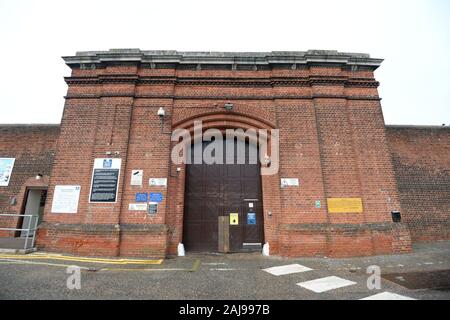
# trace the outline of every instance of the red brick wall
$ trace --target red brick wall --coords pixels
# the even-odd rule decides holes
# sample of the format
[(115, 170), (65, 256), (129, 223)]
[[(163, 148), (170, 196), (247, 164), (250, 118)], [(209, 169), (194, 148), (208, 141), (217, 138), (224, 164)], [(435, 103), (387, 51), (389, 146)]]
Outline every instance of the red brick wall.
[(402, 220), (408, 226), (413, 241), (446, 240), (450, 239), (450, 127), (423, 127), (387, 126), (388, 140), (396, 175), (397, 184), (402, 205)]
[[(8, 187), (0, 187), (0, 213), (14, 214), (18, 214), (22, 213), (23, 206), (26, 187), (41, 186), (45, 186), (48, 182), (48, 176), (50, 176), (56, 143), (59, 133), (59, 125), (4, 125), (0, 124), (0, 158), (16, 158), (15, 163)], [(7, 227), (16, 227), (18, 222), (16, 218), (6, 218), (2, 217), (0, 220), (0, 226)], [(36, 174), (43, 174), (43, 180), (35, 180)], [(14, 196), (17, 204), (11, 205), (11, 201)], [(11, 235), (7, 232), (0, 233), (0, 235)]]
[[(0, 213), (21, 213), (26, 187), (50, 185), (44, 220), (39, 232), (38, 245), (41, 249), (89, 255), (162, 256), (176, 253), (177, 244), (182, 241), (184, 198), (184, 167), (178, 176), (173, 174), (176, 168), (170, 165), (170, 136), (160, 131), (157, 109), (162, 106), (168, 114), (164, 132), (180, 127), (191, 128), (194, 120), (208, 121), (209, 127), (280, 128), (280, 174), (263, 178), (264, 232), (273, 253), (289, 256), (345, 256), (379, 254), (410, 251), (410, 241), (450, 239), (449, 177), (450, 131), (448, 127), (419, 127), (385, 126), (376, 88), (369, 86), (346, 86), (337, 83), (302, 85), (243, 85), (226, 86), (206, 83), (219, 77), (242, 79), (269, 79), (275, 77), (345, 76), (349, 78), (373, 80), (373, 73), (366, 71), (349, 71), (324, 67), (243, 71), (229, 70), (188, 70), (139, 68), (132, 64), (116, 64), (94, 70), (82, 70), (74, 68), (69, 88), (61, 125), (0, 125), (0, 157), (15, 157), (16, 161), (9, 186), (0, 188)], [(108, 151), (123, 159), (117, 203), (112, 204), (92, 204), (88, 202), (93, 162), (97, 157), (107, 157)], [(54, 187), (59, 184), (78, 184), (82, 186), (78, 214), (52, 214), (50, 210)], [(134, 201), (135, 192), (162, 192), (164, 199), (155, 218), (143, 212), (128, 211), (128, 204)], [(362, 197), (364, 209), (363, 214), (328, 214), (325, 200), (331, 197)], [(153, 77), (166, 76), (191, 79), (183, 84), (152, 82), (138, 83), (110, 79), (111, 75), (127, 77)], [(140, 187), (129, 185), (131, 169), (144, 169), (144, 185)], [(300, 179), (300, 188), (279, 189), (280, 177), (295, 177)], [(147, 186), (150, 177), (169, 177), (168, 189)], [(404, 223), (392, 224), (390, 212), (400, 209)], [(92, 76), (111, 80), (99, 82), (71, 81)], [(227, 100), (234, 103), (233, 112), (226, 112), (222, 107)], [(16, 226), (16, 219), (1, 219), (0, 225)], [(42, 181), (34, 178), (39, 172), (44, 175)], [(321, 200), (322, 208), (314, 208), (317, 200)], [(10, 205), (11, 197), (16, 197), (18, 203)]]
[[(166, 66), (155, 68), (133, 62), (110, 62), (99, 64), (95, 70), (85, 70), (73, 65), (72, 76), (65, 79), (69, 85), (51, 177), (47, 203), (51, 203), (55, 186), (65, 184), (82, 186), (77, 214), (56, 214), (51, 212), (51, 205), (46, 206), (43, 223), (38, 234), (37, 244), (40, 249), (89, 255), (158, 257), (176, 253), (177, 244), (183, 240), (183, 225), (185, 168), (177, 175), (170, 161), (171, 142), (169, 132), (176, 128), (192, 129), (193, 120), (204, 120), (204, 127), (231, 128), (280, 129), (280, 166), (278, 174), (262, 178), (265, 241), (269, 242), (272, 254), (291, 256), (357, 256), (410, 251), (407, 231), (402, 224), (392, 224), (390, 214), (391, 210), (401, 210), (391, 160), (389, 155), (383, 118), (373, 72), (363, 68), (350, 69), (333, 65), (315, 65), (296, 68), (280, 66), (237, 69), (184, 67)], [(116, 203), (92, 203), (88, 202), (94, 158), (117, 157), (123, 159)], [(150, 216), (145, 212), (128, 210), (128, 203), (134, 203), (135, 192), (162, 192), (164, 201), (159, 204), (157, 216)], [(325, 199), (334, 197), (362, 198), (364, 213), (329, 214)], [(131, 169), (144, 169), (143, 186), (130, 186)], [(299, 178), (300, 187), (280, 189), (280, 178)], [(148, 186), (149, 178), (168, 178), (168, 188)], [(157, 113), (158, 107), (164, 107), (167, 115), (162, 133)], [(235, 105), (232, 111), (226, 111), (222, 106), (229, 101)], [(321, 201), (321, 207), (316, 209), (315, 202)]]

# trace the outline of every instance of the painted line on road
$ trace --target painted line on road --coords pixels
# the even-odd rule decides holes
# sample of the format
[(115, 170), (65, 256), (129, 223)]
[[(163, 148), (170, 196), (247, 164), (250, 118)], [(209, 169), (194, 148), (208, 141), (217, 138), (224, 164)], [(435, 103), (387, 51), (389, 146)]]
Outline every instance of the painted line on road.
[(201, 260), (200, 259), (196, 259), (190, 271), (193, 272), (197, 272), (199, 269), (201, 262)]
[(66, 268), (72, 266), (78, 267), (83, 270), (90, 271), (102, 272), (106, 271), (113, 272), (117, 271), (118, 272), (125, 271), (138, 272), (136, 271), (143, 272), (148, 272), (153, 271), (157, 272), (170, 271), (192, 271), (192, 269), (172, 268), (154, 269), (144, 268), (146, 269), (128, 268), (108, 268), (94, 269), (86, 267), (67, 264), (59, 264), (42, 262), (26, 261), (10, 259), (0, 259), (0, 264), (17, 265), (39, 265), (46, 266), (61, 267)]
[[(0, 259), (0, 264), (11, 264), (18, 265), (16, 264), (29, 265), (42, 265), (47, 266), (62, 267), (66, 268), (74, 265), (63, 264), (59, 264), (42, 262), (24, 261), (20, 260), (8, 259)], [(76, 266), (77, 267), (84, 270), (92, 270), (88, 267)]]
[(208, 270), (211, 271), (244, 271), (248, 269), (242, 269), (226, 268), (212, 268)]
[(299, 283), (297, 285), (317, 293), (321, 293), (332, 290), (356, 284), (355, 282), (338, 277), (334, 276), (330, 276), (332, 277), (327, 277), (313, 280)]
[(191, 271), (191, 269), (174, 268), (152, 269), (147, 268), (143, 269), (127, 268), (102, 268), (97, 271), (98, 272), (106, 272), (104, 271), (111, 272), (157, 272), (176, 271)]
[(59, 260), (68, 261), (83, 262), (107, 264), (117, 264), (122, 265), (131, 264), (154, 265), (158, 265), (163, 263), (163, 259), (151, 260), (125, 259), (117, 259), (95, 258), (83, 257), (67, 256), (56, 254), (42, 254), (18, 255), (8, 255), (0, 254), (0, 259), (5, 259), (28, 260)]
[(195, 272), (199, 269), (201, 261), (200, 259), (196, 259), (190, 269), (186, 268), (161, 268), (155, 269), (157, 268), (140, 268), (142, 269), (134, 268), (102, 268), (97, 271), (101, 272), (105, 271), (112, 272), (157, 272), (178, 271)]
[(303, 272), (312, 271), (313, 269), (297, 264), (293, 264), (289, 265), (279, 266), (263, 269), (262, 270), (276, 276), (286, 275), (295, 273), (299, 273)]
[(416, 299), (401, 295), (389, 292), (384, 292), (382, 293), (377, 294), (364, 298), (358, 300), (416, 300)]

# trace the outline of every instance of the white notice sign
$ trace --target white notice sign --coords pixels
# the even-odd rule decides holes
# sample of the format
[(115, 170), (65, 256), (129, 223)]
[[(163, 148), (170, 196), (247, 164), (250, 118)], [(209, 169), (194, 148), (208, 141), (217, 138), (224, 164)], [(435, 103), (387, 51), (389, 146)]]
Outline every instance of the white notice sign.
[(149, 181), (149, 185), (152, 186), (161, 186), (166, 187), (167, 185), (167, 178), (150, 178)]
[(129, 206), (129, 211), (147, 211), (147, 203), (130, 203)]
[(54, 194), (53, 199), (52, 208), (51, 213), (77, 213), (80, 192), (81, 186), (61, 185), (56, 185)]
[(132, 170), (131, 177), (131, 182), (130, 184), (134, 186), (142, 186), (143, 176), (143, 170)]
[(282, 178), (281, 181), (281, 188), (285, 188), (291, 186), (298, 187), (299, 185), (299, 179), (295, 178)]
[(0, 186), (8, 186), (11, 174), (14, 166), (15, 158), (0, 158)]

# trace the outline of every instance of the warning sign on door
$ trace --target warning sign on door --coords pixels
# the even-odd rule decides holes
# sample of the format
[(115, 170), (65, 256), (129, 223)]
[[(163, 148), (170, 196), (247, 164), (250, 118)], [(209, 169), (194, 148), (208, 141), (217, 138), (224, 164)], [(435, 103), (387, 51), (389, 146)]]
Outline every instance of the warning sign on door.
[(230, 213), (230, 225), (238, 225), (239, 223), (239, 214), (237, 213)]

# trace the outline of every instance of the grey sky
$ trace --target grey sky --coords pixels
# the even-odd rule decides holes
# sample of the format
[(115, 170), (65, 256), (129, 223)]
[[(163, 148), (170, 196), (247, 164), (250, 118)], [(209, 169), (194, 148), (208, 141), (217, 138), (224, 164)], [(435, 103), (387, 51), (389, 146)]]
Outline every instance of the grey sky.
[(71, 72), (60, 57), (84, 50), (106, 50), (112, 48), (125, 48), (214, 51), (304, 51), (310, 49), (329, 49), (350, 52), (364, 52), (386, 60), (375, 75), (381, 83), (380, 91), (385, 119), (388, 124), (450, 124), (450, 0), (375, 1), (286, 1), (282, 0), (264, 1), (233, 0), (221, 1), (111, 1), (78, 0), (74, 1), (48, 1), (0, 0), (0, 123), (59, 123), (62, 112), (67, 88), (62, 78)]

